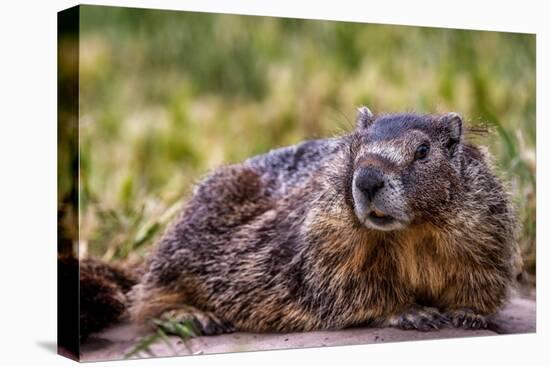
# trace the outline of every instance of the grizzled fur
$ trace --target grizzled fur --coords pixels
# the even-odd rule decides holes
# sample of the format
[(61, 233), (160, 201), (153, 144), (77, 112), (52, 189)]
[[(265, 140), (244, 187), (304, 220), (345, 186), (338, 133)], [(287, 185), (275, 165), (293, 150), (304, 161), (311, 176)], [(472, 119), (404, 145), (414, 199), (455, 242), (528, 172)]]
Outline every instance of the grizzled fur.
[[(242, 163), (220, 168), (200, 183), (181, 214), (168, 229), (150, 257), (147, 272), (130, 293), (132, 319), (146, 323), (155, 318), (190, 319), (200, 325), (203, 333), (212, 334), (237, 330), (255, 332), (283, 332), (341, 328), (365, 324), (394, 326), (427, 330), (451, 323), (457, 326), (477, 328), (486, 326), (485, 316), (494, 313), (504, 303), (513, 275), (513, 257), (516, 250), (516, 220), (507, 194), (493, 172), (488, 152), (464, 141), (461, 117), (452, 113), (444, 116), (403, 114), (373, 116), (367, 108), (360, 108), (357, 129), (346, 136), (305, 142), (249, 159)], [(372, 201), (354, 188), (361, 169), (376, 169), (384, 185)], [(372, 208), (386, 214), (389, 224), (375, 222), (369, 215)], [(429, 145), (428, 155), (418, 158), (418, 145)]]

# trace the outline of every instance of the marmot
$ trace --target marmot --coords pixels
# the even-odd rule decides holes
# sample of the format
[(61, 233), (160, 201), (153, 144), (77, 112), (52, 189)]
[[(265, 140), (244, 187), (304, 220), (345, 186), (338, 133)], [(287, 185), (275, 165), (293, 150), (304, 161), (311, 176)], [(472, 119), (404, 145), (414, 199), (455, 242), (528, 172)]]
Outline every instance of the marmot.
[(392, 326), (408, 329), (433, 330), (450, 323), (457, 327), (482, 328), (487, 326), (487, 316), (496, 312), (506, 299), (514, 274), (513, 260), (517, 249), (517, 221), (509, 196), (495, 175), (488, 151), (465, 142), (463, 120), (458, 114), (424, 115), (409, 113), (373, 115), (367, 107), (360, 107), (355, 131), (340, 137), (309, 141), (272, 151), (216, 170), (199, 184), (181, 213), (168, 228), (148, 259), (145, 273), (129, 293), (131, 320), (144, 323), (157, 319), (193, 321), (205, 335), (235, 331), (264, 332), (286, 332), (345, 328), (359, 325)]

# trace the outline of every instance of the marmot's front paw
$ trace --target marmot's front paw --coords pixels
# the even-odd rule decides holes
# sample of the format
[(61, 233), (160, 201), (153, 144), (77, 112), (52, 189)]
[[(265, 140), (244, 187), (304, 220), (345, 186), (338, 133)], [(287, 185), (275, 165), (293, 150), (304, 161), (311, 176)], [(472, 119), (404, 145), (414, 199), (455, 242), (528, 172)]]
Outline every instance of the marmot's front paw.
[(439, 312), (436, 308), (419, 306), (412, 306), (400, 314), (388, 318), (384, 324), (387, 326), (392, 326), (407, 330), (416, 329), (422, 331), (427, 331), (438, 330), (439, 328), (449, 324), (449, 319), (444, 315)]
[(460, 309), (452, 310), (446, 312), (445, 315), (450, 319), (452, 324), (457, 328), (474, 329), (483, 329), (487, 328), (488, 323), (485, 317), (471, 309), (467, 308)]

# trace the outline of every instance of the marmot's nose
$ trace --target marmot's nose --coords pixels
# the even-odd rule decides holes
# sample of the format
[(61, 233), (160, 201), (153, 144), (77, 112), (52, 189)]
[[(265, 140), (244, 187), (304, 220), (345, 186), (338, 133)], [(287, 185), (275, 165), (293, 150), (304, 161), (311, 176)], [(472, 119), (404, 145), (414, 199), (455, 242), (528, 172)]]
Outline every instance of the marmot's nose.
[(356, 187), (364, 194), (369, 201), (373, 200), (375, 195), (384, 185), (384, 177), (383, 173), (379, 170), (375, 168), (366, 167), (361, 169), (356, 173), (355, 183)]

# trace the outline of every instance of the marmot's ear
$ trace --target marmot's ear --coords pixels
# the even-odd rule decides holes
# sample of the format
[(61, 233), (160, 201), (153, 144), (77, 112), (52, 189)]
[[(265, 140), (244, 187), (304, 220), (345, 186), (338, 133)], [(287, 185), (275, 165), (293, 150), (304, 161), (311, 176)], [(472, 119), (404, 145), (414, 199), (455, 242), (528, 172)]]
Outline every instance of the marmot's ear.
[(462, 118), (457, 112), (451, 112), (442, 116), (439, 121), (443, 124), (447, 133), (448, 138), (447, 147), (452, 155), (455, 149), (458, 144), (462, 139), (463, 129), (463, 122)]
[(373, 122), (374, 120), (374, 116), (373, 114), (368, 107), (364, 106), (360, 106), (357, 110), (356, 124), (358, 129), (365, 129), (369, 127)]

